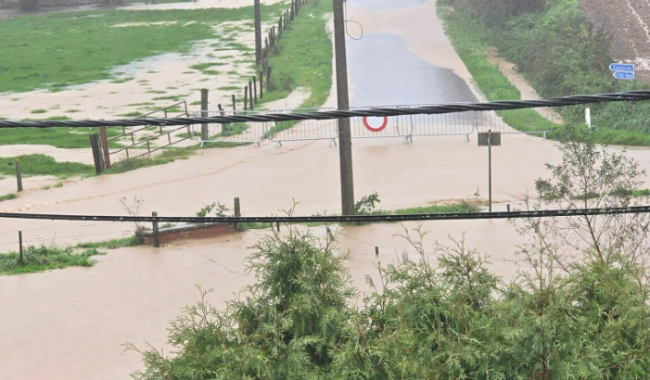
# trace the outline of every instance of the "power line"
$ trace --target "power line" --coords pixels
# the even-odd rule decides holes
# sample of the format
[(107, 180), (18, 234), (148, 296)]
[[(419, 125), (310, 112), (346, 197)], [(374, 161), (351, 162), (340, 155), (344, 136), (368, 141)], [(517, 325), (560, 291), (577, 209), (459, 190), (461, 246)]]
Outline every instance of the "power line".
[(378, 215), (330, 216), (274, 216), (252, 217), (171, 217), (159, 216), (155, 217), (141, 216), (80, 215), (58, 214), (1, 213), (0, 218), (76, 221), (119, 222), (150, 222), (187, 223), (319, 223), (354, 223), (428, 221), (455, 220), (489, 220), (561, 217), (596, 216), (623, 214), (635, 214), (650, 213), (650, 206), (634, 206), (636, 207), (610, 208), (570, 209), (556, 210), (536, 210), (500, 212), (456, 213), (434, 214)]
[(650, 100), (650, 91), (632, 91), (628, 92), (570, 96), (538, 100), (514, 101), (500, 101), (476, 103), (453, 103), (404, 108), (384, 107), (362, 110), (337, 110), (302, 113), (278, 113), (237, 115), (183, 118), (143, 118), (112, 120), (45, 121), (0, 121), (0, 128), (21, 128), (25, 127), (44, 128), (72, 128), (99, 127), (103, 126), (112, 127), (154, 126), (179, 126), (208, 123), (218, 123), (223, 124), (241, 122), (271, 122), (317, 120), (347, 119), (355, 117), (389, 117), (409, 115), (427, 115), (477, 111), (500, 111), (521, 109), (572, 106), (607, 102), (644, 101)]

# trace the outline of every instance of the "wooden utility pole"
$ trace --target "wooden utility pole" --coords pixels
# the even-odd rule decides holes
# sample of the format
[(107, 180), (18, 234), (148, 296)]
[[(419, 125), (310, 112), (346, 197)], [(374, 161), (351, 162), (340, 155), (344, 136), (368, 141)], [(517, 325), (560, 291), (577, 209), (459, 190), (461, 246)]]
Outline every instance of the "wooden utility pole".
[[(349, 100), (345, 28), (343, 0), (333, 0), (334, 22), (335, 57), (336, 71), (337, 97), (339, 110), (349, 110)], [(339, 144), (341, 187), (342, 209), (342, 215), (354, 215), (354, 192), (350, 120), (348, 119), (338, 119), (339, 135)]]
[(260, 65), (262, 58), (262, 37), (261, 14), (261, 9), (260, 0), (255, 0), (254, 4), (255, 32), (255, 40), (256, 64)]

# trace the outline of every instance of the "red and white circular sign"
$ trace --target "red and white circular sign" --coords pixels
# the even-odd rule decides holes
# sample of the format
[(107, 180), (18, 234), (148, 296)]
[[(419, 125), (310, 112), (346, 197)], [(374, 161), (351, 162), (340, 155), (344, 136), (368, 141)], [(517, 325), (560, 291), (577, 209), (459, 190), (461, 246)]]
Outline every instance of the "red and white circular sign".
[(375, 133), (383, 131), (386, 127), (388, 123), (388, 117), (364, 117), (363, 120), (364, 126), (370, 131)]

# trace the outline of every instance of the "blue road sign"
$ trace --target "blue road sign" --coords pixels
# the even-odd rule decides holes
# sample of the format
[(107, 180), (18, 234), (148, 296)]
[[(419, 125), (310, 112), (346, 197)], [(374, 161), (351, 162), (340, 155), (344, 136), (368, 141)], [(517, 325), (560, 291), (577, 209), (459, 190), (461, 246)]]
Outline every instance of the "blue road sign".
[(613, 74), (616, 79), (627, 80), (634, 80), (635, 78), (635, 73), (633, 72), (618, 72), (618, 71)]
[(611, 71), (616, 72), (635, 72), (635, 66), (632, 64), (627, 64), (611, 63), (609, 67)]

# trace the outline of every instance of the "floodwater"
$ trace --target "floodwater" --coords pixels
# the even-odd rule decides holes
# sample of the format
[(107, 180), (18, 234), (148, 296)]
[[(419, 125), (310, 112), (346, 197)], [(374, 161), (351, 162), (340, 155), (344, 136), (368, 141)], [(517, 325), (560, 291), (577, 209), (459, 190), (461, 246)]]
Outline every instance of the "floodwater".
[(401, 0), (397, 1), (391, 0), (349, 0), (346, 5), (367, 9), (373, 11), (382, 11), (398, 9), (405, 8), (426, 3), (428, 0)]
[[(269, 231), (251, 231), (212, 239), (180, 242), (158, 249), (143, 247), (118, 249), (98, 258), (99, 263), (93, 268), (72, 268), (22, 276), (0, 277), (0, 379), (35, 380), (128, 379), (128, 374), (142, 367), (140, 355), (124, 351), (122, 344), (131, 342), (144, 349), (148, 343), (169, 353), (165, 341), (170, 321), (181, 313), (183, 307), (200, 299), (196, 285), (217, 290), (207, 298), (220, 308), (253, 279), (244, 266), (247, 249)], [(192, 215), (206, 203), (220, 202), (230, 207), (235, 196), (241, 198), (243, 216), (279, 214), (297, 201), (296, 215), (339, 212), (339, 175), (338, 148), (329, 146), (329, 141), (289, 143), (280, 148), (274, 144), (202, 151), (199, 155), (163, 166), (147, 168), (119, 175), (94, 177), (45, 191), (26, 190), (19, 198), (0, 203), (0, 210), (41, 213), (102, 214), (127, 215), (119, 200), (144, 199), (141, 215)], [(477, 147), (475, 135), (467, 143), (461, 137), (415, 138), (412, 144), (404, 144), (398, 139), (353, 140), (356, 199), (376, 191), (380, 194), (382, 210), (462, 200), (487, 199), (487, 150)], [(351, 6), (369, 2), (355, 1), (348, 6), (349, 17), (362, 23), (366, 32), (364, 43), (387, 35), (395, 41), (389, 44), (405, 57), (404, 63), (418, 64), (433, 82), (441, 69), (449, 70), (462, 80), (477, 99), (484, 99), (472, 83), (471, 77), (447, 40), (435, 12), (435, 1), (428, 1), (385, 12)], [(547, 174), (543, 164), (561, 159), (554, 143), (520, 135), (503, 137), (503, 146), (493, 149), (493, 165), (495, 210), (504, 210), (507, 204), (519, 204), (526, 193), (534, 191), (534, 180)], [(465, 236), (467, 245), (489, 255), (493, 272), (508, 279), (526, 267), (514, 253), (524, 240), (507, 221), (474, 221), (424, 222), (425, 248), (433, 257), (434, 242)], [(391, 264), (406, 256), (413, 260), (418, 256), (398, 234), (404, 233), (401, 224), (382, 224), (345, 228), (340, 235), (341, 249), (351, 251), (352, 258), (348, 265), (356, 287), (365, 292), (372, 290), (364, 282), (365, 275), (376, 276), (376, 264)], [(67, 244), (127, 236), (135, 226), (120, 223), (0, 220), (0, 252), (17, 249), (17, 232), (22, 229), (27, 244)], [(639, 161), (642, 168), (650, 168), (650, 151), (636, 149), (627, 153)], [(351, 80), (359, 97), (367, 96), (364, 78), (352, 71)], [(452, 91), (466, 94), (455, 78)], [(395, 98), (394, 103), (404, 103), (408, 98)], [(314, 228), (314, 234), (323, 234), (322, 228)], [(407, 228), (415, 228), (417, 223), (406, 223)], [(375, 247), (379, 247), (379, 257), (375, 256)]]
[(354, 87), (354, 95), (351, 102), (351, 106), (366, 106), (420, 104), (433, 104), (455, 102), (474, 102), (478, 100), (465, 81), (457, 75), (450, 69), (437, 66), (410, 51), (407, 39), (397, 34), (379, 32), (364, 36), (360, 41), (348, 41), (347, 47), (348, 53), (348, 64), (352, 86)]
[[(251, 231), (214, 239), (182, 242), (158, 249), (144, 247), (120, 249), (98, 259), (100, 263), (91, 268), (72, 268), (44, 273), (0, 278), (0, 305), (9, 305), (0, 311), (0, 334), (3, 338), (0, 348), (0, 378), (5, 380), (46, 379), (54, 380), (127, 379), (130, 373), (142, 367), (140, 354), (124, 350), (123, 344), (131, 342), (143, 350), (149, 344), (169, 354), (171, 349), (166, 344), (167, 330), (170, 322), (182, 312), (182, 308), (199, 300), (198, 284), (205, 290), (215, 289), (208, 297), (209, 302), (221, 308), (247, 285), (254, 281), (254, 276), (246, 271), (244, 260), (249, 253), (248, 248), (269, 231)], [(418, 255), (404, 239), (393, 236), (404, 232), (399, 224), (384, 224), (372, 226), (353, 227), (340, 231), (341, 250), (353, 252), (348, 265), (355, 287), (366, 293), (373, 290), (365, 283), (365, 276), (370, 275), (379, 284), (376, 267), (380, 262), (384, 267), (401, 259), (418, 260)], [(451, 231), (458, 238), (465, 230), (468, 248), (490, 241), (492, 268), (497, 274), (511, 277), (515, 270), (526, 267), (514, 254), (514, 243), (521, 240), (507, 221), (473, 221), (445, 223), (445, 232), (436, 228), (440, 224), (428, 223), (424, 227), (434, 232), (424, 240), (427, 254), (435, 263), (434, 240), (446, 240), (445, 233)], [(314, 228), (315, 236), (323, 236), (324, 228)], [(375, 256), (375, 246), (379, 246), (379, 256)], [(413, 222), (407, 228), (417, 227)]]
[[(437, 16), (436, 0), (413, 0), (397, 1), (353, 0), (348, 3), (346, 16), (348, 36), (347, 43), (349, 74), (353, 104), (360, 105), (427, 103), (485, 100), (466, 67), (454, 49), (444, 31), (442, 22)], [(375, 90), (380, 87), (386, 98), (381, 100), (366, 89), (371, 84)], [(412, 95), (407, 92), (408, 85), (416, 87)], [(394, 86), (398, 87), (396, 96), (390, 95)], [(365, 99), (366, 104), (357, 101), (357, 97)], [(382, 87), (385, 82), (389, 83)]]

